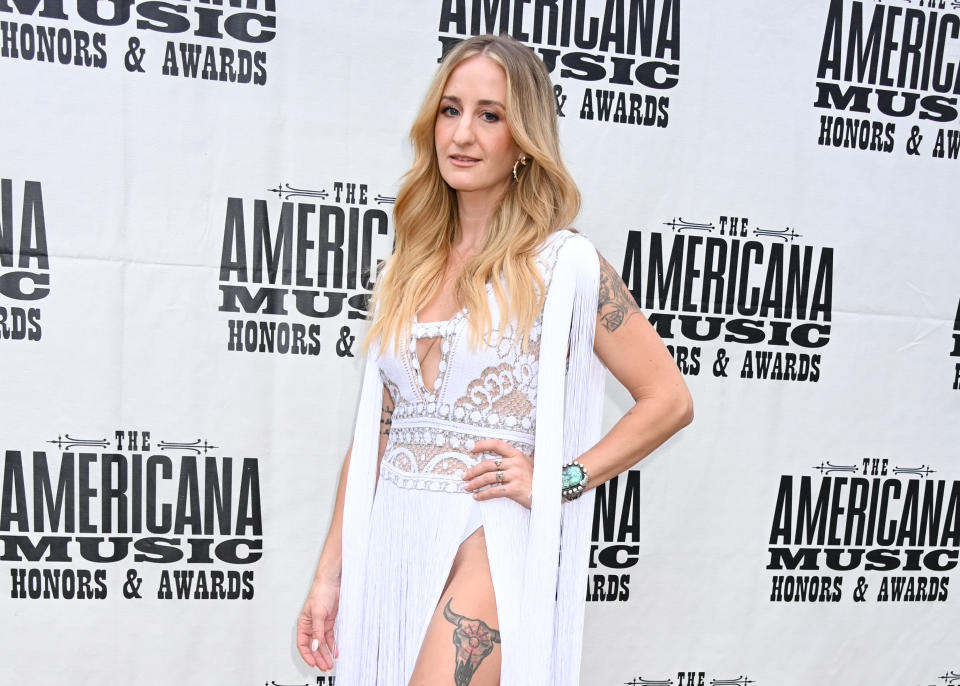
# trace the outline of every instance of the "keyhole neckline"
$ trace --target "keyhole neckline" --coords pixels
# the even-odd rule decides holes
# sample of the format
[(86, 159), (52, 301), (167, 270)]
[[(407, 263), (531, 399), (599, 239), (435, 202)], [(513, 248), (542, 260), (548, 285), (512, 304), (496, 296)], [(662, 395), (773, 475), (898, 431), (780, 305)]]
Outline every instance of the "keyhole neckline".
[[(436, 401), (441, 392), (449, 361), (450, 352), (453, 347), (454, 337), (462, 322), (467, 318), (468, 310), (464, 308), (451, 318), (443, 321), (425, 322), (419, 322), (415, 314), (408, 348), (410, 363), (413, 369), (417, 384), (417, 390), (423, 400), (429, 402)], [(437, 367), (437, 373), (432, 383), (432, 388), (427, 388), (423, 375), (417, 349), (417, 343), (420, 338), (440, 338), (440, 357)]]

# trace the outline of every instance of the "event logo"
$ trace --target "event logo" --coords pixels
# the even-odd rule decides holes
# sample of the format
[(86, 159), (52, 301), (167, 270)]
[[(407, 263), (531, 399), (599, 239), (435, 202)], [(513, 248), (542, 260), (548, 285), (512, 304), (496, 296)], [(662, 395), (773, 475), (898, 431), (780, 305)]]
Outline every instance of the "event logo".
[(640, 507), (640, 471), (631, 469), (624, 475), (615, 477), (597, 487), (596, 491), (589, 563), (589, 574), (586, 601), (594, 602), (628, 601), (630, 592), (630, 574), (625, 572), (639, 563)]
[(41, 183), (37, 181), (25, 181), (22, 195), (15, 199), (13, 180), (0, 178), (0, 340), (20, 340), (39, 341), (41, 337), (41, 310), (36, 304), (50, 293), (50, 276)]
[[(221, 312), (236, 313), (248, 316), (228, 319), (226, 347), (232, 351), (318, 356), (325, 345), (332, 347), (338, 357), (353, 357), (356, 340), (347, 321), (366, 318), (368, 301), (381, 263), (392, 251), (388, 213), (382, 206), (394, 203), (394, 197), (369, 194), (367, 184), (334, 181), (332, 191), (295, 188), (287, 183), (271, 189), (281, 200), (227, 198), (220, 270)], [(326, 334), (320, 324), (324, 320), (332, 320), (331, 335)], [(292, 198), (316, 199), (325, 202), (297, 201)]]
[[(953, 347), (950, 353), (950, 357), (960, 357), (960, 302), (958, 303), (957, 311), (954, 323), (954, 330), (952, 335), (953, 343)], [(956, 362), (954, 369), (954, 378), (952, 386), (953, 390), (960, 390), (960, 362)]]
[[(722, 215), (714, 222), (695, 222), (678, 218), (663, 223), (671, 232), (629, 230), (621, 275), (635, 299), (666, 344), (682, 373), (696, 377), (706, 368), (715, 377), (801, 382), (817, 382), (820, 378), (821, 352), (831, 337), (833, 248), (798, 244), (801, 235), (792, 228), (768, 229), (753, 225), (749, 218)], [(704, 344), (718, 346), (705, 358)], [(732, 346), (746, 346), (740, 359)]]
[(936, 471), (926, 464), (918, 466), (892, 466), (887, 458), (867, 458), (851, 464), (834, 464), (827, 460), (812, 468), (819, 474), (785, 474), (780, 477), (769, 540), (769, 560), (766, 568), (771, 571), (770, 602), (836, 603), (850, 597), (854, 603), (869, 602), (887, 603), (944, 602), (948, 599), (950, 576), (960, 561), (960, 480), (932, 479)]
[[(208, 0), (169, 2), (156, 2), (145, 0), (31, 0), (0, 0), (0, 18), (11, 14), (11, 20), (0, 19), (0, 56), (5, 58), (102, 69), (108, 68), (110, 59), (122, 59), (124, 69), (132, 74), (158, 70), (162, 75), (228, 83), (264, 85), (267, 79), (265, 50), (251, 50), (246, 47), (268, 43), (276, 37), (276, 0)], [(162, 62), (147, 56), (147, 49), (141, 46), (141, 37), (151, 32), (167, 35), (183, 35), (207, 40), (203, 43), (166, 40)], [(102, 29), (111, 27), (133, 29), (121, 51), (110, 51), (108, 36)], [(46, 22), (70, 22), (68, 27)], [(34, 15), (44, 23), (33, 23)]]
[(922, 2), (916, 7), (885, 0), (854, 1), (830, 0), (817, 72), (815, 107), (831, 111), (820, 116), (818, 141), (820, 145), (890, 153), (899, 148), (911, 156), (926, 155), (939, 159), (958, 159), (960, 155), (960, 127), (957, 123), (960, 88), (960, 17), (957, 13), (958, 3), (952, 2), (949, 10), (943, 0)]
[(757, 682), (744, 675), (740, 675), (735, 678), (728, 678), (710, 677), (708, 682), (707, 672), (701, 671), (678, 671), (675, 680), (669, 677), (661, 679), (649, 679), (638, 676), (622, 683), (626, 686), (747, 686)]
[(439, 35), (443, 55), (466, 37), (483, 34), (507, 34), (533, 48), (543, 61), (555, 83), (554, 89), (558, 117), (567, 117), (567, 100), (580, 111), (571, 115), (581, 119), (635, 126), (666, 128), (669, 122), (669, 91), (679, 84), (680, 34), (680, 0), (608, 0), (590, 3), (570, 0), (531, 3), (522, 1), (498, 0), (441, 0)]
[(217, 447), (205, 441), (178, 442), (161, 440), (152, 446), (150, 431), (116, 430), (112, 440), (62, 437), (46, 441), (63, 452), (5, 450), (0, 495), (0, 562), (8, 563), (11, 599), (104, 599), (119, 591), (128, 600), (154, 594), (159, 599), (251, 599), (254, 594), (254, 571), (243, 568), (261, 560), (263, 544), (258, 458), (215, 457)]

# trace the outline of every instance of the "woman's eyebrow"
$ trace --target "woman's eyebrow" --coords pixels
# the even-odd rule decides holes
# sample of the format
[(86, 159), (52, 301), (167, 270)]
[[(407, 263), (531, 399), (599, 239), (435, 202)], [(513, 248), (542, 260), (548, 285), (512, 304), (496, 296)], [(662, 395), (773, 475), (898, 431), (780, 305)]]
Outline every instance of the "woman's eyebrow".
[[(493, 105), (498, 106), (505, 109), (504, 105), (497, 100), (487, 99), (482, 99), (477, 101), (479, 105)], [(441, 99), (444, 100), (449, 100), (459, 105), (462, 105), (462, 101), (459, 97), (450, 95), (443, 95)]]

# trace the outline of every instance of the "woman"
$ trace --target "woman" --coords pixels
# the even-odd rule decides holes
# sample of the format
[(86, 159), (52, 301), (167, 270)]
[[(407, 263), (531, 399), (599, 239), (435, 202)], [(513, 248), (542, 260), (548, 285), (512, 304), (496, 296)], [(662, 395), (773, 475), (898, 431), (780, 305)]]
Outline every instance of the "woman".
[[(415, 161), (404, 179), (395, 207), (396, 247), (377, 283), (354, 441), (344, 461), (332, 524), (298, 626), (298, 648), (307, 664), (328, 671), (336, 657), (338, 686), (577, 684), (593, 488), (632, 466), (692, 419), (692, 402), (676, 365), (617, 274), (584, 237), (568, 228), (579, 210), (579, 194), (560, 158), (553, 88), (545, 68), (531, 50), (507, 37), (481, 36), (462, 41), (445, 57), (410, 133)], [(599, 432), (604, 366), (632, 393), (635, 406), (602, 438)]]

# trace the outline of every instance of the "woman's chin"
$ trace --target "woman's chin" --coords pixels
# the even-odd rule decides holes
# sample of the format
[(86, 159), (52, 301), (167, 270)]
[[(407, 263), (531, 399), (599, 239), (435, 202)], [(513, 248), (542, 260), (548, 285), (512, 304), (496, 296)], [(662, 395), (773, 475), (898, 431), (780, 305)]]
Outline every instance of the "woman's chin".
[(493, 183), (463, 174), (440, 174), (449, 187), (458, 192), (470, 192), (502, 190), (501, 188), (506, 182), (501, 184)]

